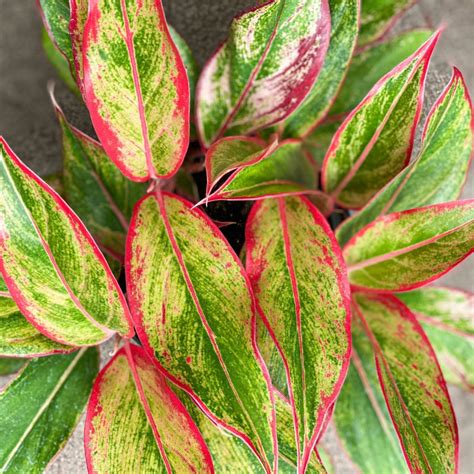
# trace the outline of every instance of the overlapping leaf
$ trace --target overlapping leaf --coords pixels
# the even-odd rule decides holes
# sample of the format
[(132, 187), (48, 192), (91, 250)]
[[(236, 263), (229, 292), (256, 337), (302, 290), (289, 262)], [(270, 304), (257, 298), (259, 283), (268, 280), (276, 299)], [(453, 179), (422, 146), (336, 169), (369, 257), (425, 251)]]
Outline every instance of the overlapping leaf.
[(403, 301), (415, 315), (428, 336), (435, 350), (446, 380), (470, 391), (474, 391), (474, 295), (462, 291), (449, 288), (432, 287), (416, 290), (411, 292), (398, 294), (397, 297)]
[(349, 292), (343, 260), (331, 231), (324, 218), (310, 202), (303, 198), (292, 198), (259, 201), (255, 204), (248, 219), (246, 231), (247, 268), (256, 296), (259, 308), (270, 329), (270, 333), (283, 359), (287, 375), (289, 396), (292, 406), (300, 469), (304, 469), (322, 427), (325, 415), (337, 396), (346, 372), (350, 354), (350, 328)]
[(405, 11), (414, 4), (417, 0), (362, 0), (361, 21), (358, 45), (363, 46), (381, 37)]
[(423, 101), (424, 82), (430, 58), (439, 36), (439, 32), (433, 35), (420, 49), (378, 81), (359, 105), (345, 120), (334, 136), (323, 163), (322, 176), (323, 189), (333, 197), (338, 204), (344, 207), (355, 208), (361, 207), (381, 188), (406, 166), (411, 154), (416, 126), (419, 120)]
[(9, 375), (15, 373), (21, 369), (26, 363), (26, 359), (7, 357), (0, 357), (0, 376)]
[(189, 100), (189, 85), (184, 64), (170, 35), (160, 0), (145, 0), (137, 4), (134, 0), (113, 1), (109, 0), (91, 0), (89, 6), (89, 12), (84, 28), (82, 47), (83, 54), (84, 96), (97, 134), (107, 154), (128, 178), (142, 182), (155, 177), (168, 177), (176, 173), (182, 162), (188, 146), (190, 105)]
[(348, 267), (350, 282), (355, 286), (378, 290), (405, 291), (416, 288), (438, 278), (466, 258), (474, 250), (474, 200), (467, 200), (435, 205), (387, 215), (380, 217), (357, 233), (343, 249), (343, 254)]
[(87, 402), (99, 365), (98, 349), (92, 348), (67, 355), (58, 355), (37, 359), (29, 362), (13, 381), (0, 395), (1, 436), (0, 451), (0, 472), (7, 473), (43, 472), (48, 464), (65, 444), (75, 427)]
[(387, 213), (407, 210), (412, 208), (454, 200), (459, 196), (468, 171), (473, 147), (473, 114), (471, 101), (461, 73), (455, 68), (453, 75), (445, 90), (434, 105), (428, 117), (423, 135), (422, 148), (416, 160), (400, 173), (378, 193), (374, 197), (360, 212), (343, 223), (338, 229), (336, 234), (339, 241), (343, 246), (358, 231), (379, 216)]
[(68, 123), (62, 111), (52, 95), (52, 99), (62, 132), (64, 167), (63, 180), (66, 199), (105, 251), (114, 256), (123, 257), (125, 249), (125, 238), (134, 204), (145, 194), (147, 185), (132, 182), (123, 176), (117, 168), (109, 159), (99, 143), (84, 134)]
[(239, 261), (218, 230), (202, 212), (191, 209), (192, 204), (164, 192), (147, 195), (137, 206), (132, 220), (127, 247), (126, 269), (128, 296), (139, 337), (150, 354), (155, 356), (172, 380), (192, 396), (213, 420), (243, 439), (257, 455), (267, 471), (275, 463), (274, 416), (266, 371), (262, 373), (261, 361), (255, 347), (255, 312), (249, 284)]
[(349, 112), (360, 103), (376, 82), (400, 63), (415, 52), (422, 44), (428, 40), (433, 31), (426, 29), (416, 29), (418, 30), (407, 31), (387, 40), (382, 43), (378, 43), (371, 47), (353, 56), (347, 75), (330, 112), (331, 116), (335, 115), (338, 116)]
[(199, 431), (182, 404), (167, 384), (166, 380), (150, 360), (143, 349), (127, 344), (113, 358), (101, 372), (95, 383), (87, 412), (85, 431), (85, 444), (87, 465), (90, 472), (102, 473), (115, 472), (149, 472), (210, 473), (214, 472), (210, 454)]
[(316, 193), (316, 169), (310, 157), (305, 153), (301, 143), (295, 140), (286, 140), (280, 144), (270, 153), (264, 152), (266, 156), (257, 153), (254, 159), (254, 164), (248, 163), (237, 167), (224, 182), (203, 201), (258, 199), (272, 196), (311, 193)]
[(205, 67), (199, 80), (197, 96), (197, 124), (202, 143), (207, 147), (224, 135), (242, 135), (271, 125), (287, 117), (303, 100), (311, 88), (322, 66), (328, 45), (330, 33), (330, 16), (327, 0), (271, 0), (237, 17), (233, 21), (228, 39), (217, 51)]
[(374, 358), (374, 352), (370, 341), (364, 333), (359, 320), (354, 318), (352, 325), (352, 360), (342, 389), (338, 398), (334, 414), (334, 421), (338, 436), (343, 446), (361, 473), (368, 474), (376, 474), (383, 473), (400, 474), (408, 471), (396, 432), (392, 424), (390, 417), (377, 376)]
[(424, 332), (412, 313), (393, 296), (355, 293), (354, 298), (354, 311), (362, 322), (366, 332), (374, 347), (377, 372), (391, 417), (396, 428), (409, 467), (412, 472), (456, 472), (458, 464), (458, 438), (457, 427), (447, 388), (433, 350)]
[(0, 356), (10, 356), (32, 357), (57, 353), (64, 353), (73, 351), (74, 347), (64, 345), (51, 340), (46, 337), (42, 334), (31, 324), (25, 319), (12, 299), (0, 297)]
[(329, 5), (331, 17), (331, 34), (329, 48), (325, 58), (323, 67), (314, 85), (302, 103), (290, 116), (285, 122), (284, 137), (300, 137), (307, 136), (320, 122), (328, 112), (346, 75), (356, 42), (359, 24), (359, 0), (329, 0)]
[(86, 229), (74, 213), (56, 193), (22, 163), (2, 139), (0, 143), (0, 187), (2, 198), (0, 202), (0, 269), (12, 297), (25, 317), (46, 336), (58, 342), (74, 345), (89, 345), (96, 344), (110, 337), (115, 331), (125, 336), (134, 335), (124, 297), (104, 258)]

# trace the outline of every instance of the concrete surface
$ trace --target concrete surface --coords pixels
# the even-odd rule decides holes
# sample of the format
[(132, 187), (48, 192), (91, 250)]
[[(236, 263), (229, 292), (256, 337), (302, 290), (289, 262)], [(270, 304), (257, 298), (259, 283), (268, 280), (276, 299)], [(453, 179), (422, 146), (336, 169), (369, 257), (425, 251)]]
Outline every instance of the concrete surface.
[[(33, 0), (0, 0), (0, 133), (4, 135), (18, 155), (38, 173), (47, 174), (60, 169), (61, 157), (58, 130), (46, 90), (47, 80), (54, 79), (57, 83), (57, 95), (73, 122), (87, 132), (93, 133), (84, 108), (77, 99), (70, 94), (57, 78), (54, 71), (45, 58), (40, 43), (40, 22)], [(472, 58), (474, 42), (474, 0), (420, 0), (420, 4), (403, 20), (398, 28), (429, 24), (436, 25), (443, 21), (447, 28), (436, 51), (428, 85), (427, 106), (431, 103), (449, 78), (448, 64), (457, 65), (463, 71), (470, 89), (474, 92), (474, 62)], [(255, 0), (220, 1), (216, 0), (163, 0), (169, 20), (190, 44), (201, 64), (225, 38), (230, 20), (234, 14), (254, 4)], [(472, 473), (474, 464), (474, 418), (474, 398), (458, 389), (450, 387), (460, 429), (461, 449), (461, 473)], [(82, 422), (64, 450), (48, 470), (49, 473), (66, 474), (86, 473), (82, 443)], [(470, 259), (443, 279), (443, 283), (462, 288), (473, 290), (474, 274), (473, 264), (474, 259)], [(338, 473), (354, 472), (342, 453), (338, 453), (333, 436), (329, 433), (327, 442), (336, 459)], [(464, 197), (474, 196), (472, 175), (464, 191)]]

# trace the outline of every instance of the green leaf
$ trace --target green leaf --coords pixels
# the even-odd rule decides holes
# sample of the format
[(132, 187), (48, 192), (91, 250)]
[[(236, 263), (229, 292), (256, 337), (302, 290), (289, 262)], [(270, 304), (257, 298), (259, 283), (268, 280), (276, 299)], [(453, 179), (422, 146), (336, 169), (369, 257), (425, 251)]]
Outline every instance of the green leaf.
[(115, 165), (109, 159), (100, 144), (69, 124), (64, 114), (55, 100), (51, 91), (51, 97), (62, 132), (64, 166), (63, 179), (66, 200), (78, 215), (104, 251), (108, 254), (123, 260), (125, 248), (125, 239), (134, 204), (146, 193), (147, 184), (135, 183), (125, 178)]
[(124, 0), (120, 2), (109, 0), (95, 0), (90, 2), (82, 46), (84, 81), (84, 96), (95, 130), (106, 153), (128, 178), (137, 181), (146, 181), (151, 178), (171, 176), (176, 173), (182, 163), (189, 144), (189, 119), (190, 111), (188, 78), (183, 62), (169, 32), (160, 0), (143, 0), (137, 5), (135, 0)]
[(330, 32), (330, 16), (327, 0), (272, 0), (238, 16), (233, 20), (228, 38), (205, 66), (199, 81), (197, 93), (197, 126), (201, 141), (207, 147), (215, 141), (225, 135), (243, 135), (274, 124), (288, 116), (303, 100), (313, 85), (322, 66), (329, 42)]
[(103, 256), (83, 224), (62, 199), (47, 185), (20, 161), (3, 139), (0, 139), (0, 193), (2, 197), (0, 204), (0, 270), (12, 296), (23, 315), (45, 335), (58, 342), (73, 345), (90, 345), (99, 343), (112, 336), (115, 331), (128, 338), (133, 335), (129, 312), (124, 297)]
[(53, 42), (45, 29), (42, 29), (42, 45), (45, 53), (48, 59), (55, 69), (59, 77), (76, 96), (82, 97), (75, 80), (72, 76), (70, 66), (66, 59)]
[(314, 85), (302, 103), (288, 118), (285, 122), (284, 137), (294, 138), (307, 136), (321, 121), (328, 112), (346, 75), (356, 42), (358, 32), (359, 14), (359, 0), (329, 0), (329, 5), (331, 16), (331, 34), (329, 48), (325, 58), (323, 67)]
[(450, 288), (431, 287), (417, 290), (411, 292), (398, 294), (397, 297), (404, 302), (415, 315), (428, 336), (435, 350), (446, 380), (472, 392), (474, 388), (474, 298), (473, 294)]
[(320, 125), (305, 138), (303, 144), (304, 150), (308, 151), (313, 160), (320, 168), (323, 163), (324, 158), (330, 145), (334, 135), (342, 123), (339, 121), (329, 121)]
[(2, 421), (2, 442), (0, 446), (0, 471), (6, 473), (43, 473), (48, 464), (63, 447), (75, 428), (88, 399), (94, 379), (100, 366), (97, 348), (92, 348), (67, 355), (58, 355), (32, 360), (0, 395), (0, 417)]
[(299, 197), (258, 201), (254, 206), (248, 218), (246, 230), (246, 268), (255, 293), (259, 310), (283, 359), (287, 375), (288, 392), (293, 411), (294, 432), (297, 440), (298, 464), (300, 470), (304, 470), (322, 429), (325, 417), (335, 400), (343, 383), (350, 356), (350, 295), (344, 263), (338, 246), (326, 220), (308, 200)]
[(49, 339), (42, 334), (31, 324), (27, 320), (21, 313), (13, 300), (9, 298), (0, 297), (0, 356), (10, 356), (32, 357), (58, 353), (72, 352), (76, 348), (58, 343)]
[(452, 79), (434, 105), (427, 119), (423, 136), (422, 148), (417, 158), (382, 189), (360, 212), (343, 223), (338, 229), (336, 235), (342, 246), (357, 232), (380, 215), (407, 210), (412, 208), (454, 200), (460, 195), (468, 170), (473, 147), (473, 115), (471, 101), (461, 73), (454, 68)]
[(304, 151), (300, 142), (293, 140), (286, 140), (278, 145), (276, 149), (266, 156), (259, 155), (254, 163), (250, 165), (243, 165), (236, 168), (224, 182), (224, 183), (202, 201), (209, 202), (221, 200), (235, 200), (258, 199), (267, 197), (307, 193), (316, 193), (317, 172), (311, 159)]
[(416, 2), (416, 0), (363, 0), (362, 2), (360, 32), (359, 35), (358, 45), (362, 46), (374, 41), (384, 35), (387, 31), (402, 14)]
[(324, 160), (322, 172), (322, 187), (341, 207), (360, 208), (380, 189), (408, 164), (412, 149), (416, 127), (419, 121), (423, 102), (423, 90), (428, 64), (440, 33), (437, 32), (415, 53), (379, 80), (356, 109), (352, 111), (335, 134)]
[(8, 357), (6, 358), (0, 357), (0, 376), (10, 375), (19, 371), (26, 363), (25, 359)]
[(441, 204), (395, 213), (380, 217), (357, 233), (343, 249), (343, 254), (348, 267), (350, 282), (358, 287), (380, 290), (403, 291), (414, 289), (440, 277), (466, 258), (474, 250), (474, 199)]
[(259, 138), (255, 138), (239, 136), (240, 137), (229, 137), (223, 138), (214, 143), (207, 151), (205, 159), (205, 164), (207, 180), (206, 185), (206, 194), (210, 194), (212, 190), (227, 173), (253, 165), (267, 157), (275, 150), (278, 145), (277, 139), (268, 144)]
[(239, 260), (214, 224), (199, 209), (192, 209), (192, 204), (170, 194), (157, 192), (146, 196), (137, 206), (131, 222), (126, 256), (127, 294), (138, 334), (149, 354), (154, 355), (162, 368), (180, 388), (191, 394), (208, 416), (244, 440), (269, 471), (275, 462), (274, 415), (269, 387), (269, 379), (255, 345), (255, 312), (250, 286)]
[(360, 472), (367, 474), (398, 474), (408, 472), (404, 457), (384, 399), (377, 376), (374, 360), (374, 351), (368, 338), (364, 333), (359, 319), (354, 319), (352, 323), (352, 360), (342, 389), (338, 398), (334, 414), (334, 422), (338, 436), (345, 450)]
[(200, 433), (183, 405), (167, 384), (166, 380), (146, 354), (142, 348), (126, 343), (125, 347), (120, 350), (100, 373), (95, 383), (87, 411), (85, 430), (85, 446), (88, 471), (99, 473), (151, 472), (214, 473), (210, 454)]
[(411, 472), (458, 472), (458, 435), (456, 422), (446, 385), (434, 352), (423, 330), (411, 312), (401, 302), (391, 295), (382, 295), (355, 293), (354, 297), (354, 313), (362, 322), (364, 329), (374, 348), (377, 372), (387, 405)]
[(71, 67), (73, 64), (73, 56), (72, 52), (71, 39), (69, 35), (69, 23), (70, 19), (69, 0), (37, 0), (41, 13), (44, 26), (53, 42)]
[(331, 116), (347, 113), (357, 106), (370, 90), (376, 82), (405, 59), (411, 55), (425, 42), (429, 39), (433, 32), (427, 29), (421, 29), (404, 32), (382, 43), (373, 46), (353, 56), (346, 78), (330, 112)]

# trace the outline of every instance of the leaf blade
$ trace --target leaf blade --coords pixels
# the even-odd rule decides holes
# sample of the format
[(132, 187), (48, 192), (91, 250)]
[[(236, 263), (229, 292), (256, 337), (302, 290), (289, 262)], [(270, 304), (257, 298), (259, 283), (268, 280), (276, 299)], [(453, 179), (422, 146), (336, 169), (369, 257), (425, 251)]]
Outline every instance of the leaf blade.
[[(88, 18), (84, 27), (83, 53), (84, 95), (97, 134), (107, 154), (128, 178), (137, 181), (144, 181), (156, 177), (169, 177), (176, 173), (184, 158), (189, 143), (189, 85), (186, 70), (167, 27), (161, 1), (145, 0), (136, 7), (135, 2), (128, 0), (112, 3), (108, 0), (90, 0)], [(116, 100), (116, 87), (121, 87), (120, 100)], [(155, 55), (155, 50), (160, 50), (163, 54)]]
[(293, 410), (294, 427), (297, 440), (299, 467), (304, 469), (322, 428), (325, 414), (329, 410), (341, 387), (348, 365), (350, 349), (350, 325), (349, 292), (343, 261), (325, 219), (310, 202), (301, 197), (261, 201), (255, 204), (248, 219), (246, 231), (247, 269), (257, 298), (258, 308), (283, 359), (285, 365), (289, 395)]

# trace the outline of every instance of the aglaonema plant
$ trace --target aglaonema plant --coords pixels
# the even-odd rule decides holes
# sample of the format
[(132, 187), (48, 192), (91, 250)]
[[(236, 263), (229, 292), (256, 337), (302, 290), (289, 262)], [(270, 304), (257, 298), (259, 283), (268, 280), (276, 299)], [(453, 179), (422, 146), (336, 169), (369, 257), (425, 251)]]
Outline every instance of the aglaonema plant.
[[(91, 138), (73, 125), (49, 88), (61, 132), (64, 163), (62, 174), (42, 180), (19, 159), (3, 138), (0, 143), (0, 373), (18, 373), (0, 395), (1, 432), (0, 463), (2, 472), (42, 472), (66, 443), (86, 406), (84, 443), (87, 471), (100, 473), (157, 472), (277, 473), (332, 472), (334, 468), (321, 440), (329, 424), (333, 424), (342, 446), (361, 473), (458, 471), (459, 432), (445, 381), (473, 391), (472, 352), (474, 295), (447, 287), (427, 286), (463, 261), (474, 248), (474, 200), (459, 200), (474, 146), (472, 105), (462, 75), (457, 69), (426, 117), (419, 146), (414, 147), (422, 113), (427, 70), (440, 33), (421, 28), (396, 35), (387, 31), (412, 1), (280, 0), (264, 1), (233, 19), (227, 39), (200, 71), (186, 42), (167, 24), (160, 0), (37, 0), (45, 28), (42, 45), (62, 79), (86, 105), (97, 136)], [(99, 344), (114, 339), (111, 358), (99, 370)]]

